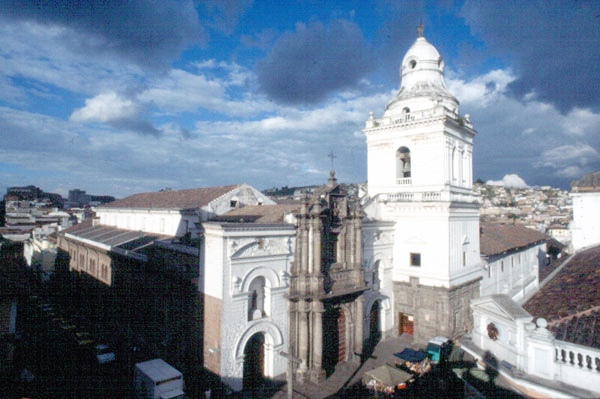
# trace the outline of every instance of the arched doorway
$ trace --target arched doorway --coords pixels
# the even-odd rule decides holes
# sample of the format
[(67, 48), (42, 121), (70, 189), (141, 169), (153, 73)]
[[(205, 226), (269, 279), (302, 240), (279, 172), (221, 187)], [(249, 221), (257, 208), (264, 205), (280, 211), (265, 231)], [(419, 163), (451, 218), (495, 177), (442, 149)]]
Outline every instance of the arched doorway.
[(369, 315), (369, 334), (367, 352), (370, 355), (381, 338), (380, 323), (380, 301), (375, 301), (372, 306)]
[(262, 386), (264, 381), (265, 349), (265, 336), (261, 333), (255, 333), (248, 341), (244, 349), (243, 382), (243, 387), (244, 391), (255, 393)]
[(331, 308), (326, 311), (323, 323), (323, 367), (327, 376), (332, 374), (337, 364), (346, 360), (346, 319), (343, 310), (339, 308)]

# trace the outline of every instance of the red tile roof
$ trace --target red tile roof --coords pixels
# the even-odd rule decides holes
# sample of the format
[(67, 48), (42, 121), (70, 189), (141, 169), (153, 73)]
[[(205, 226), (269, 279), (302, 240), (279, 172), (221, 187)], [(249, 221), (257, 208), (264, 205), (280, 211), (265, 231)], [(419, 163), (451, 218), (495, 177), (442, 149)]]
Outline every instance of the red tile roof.
[(276, 223), (285, 223), (284, 217), (291, 213), (295, 213), (300, 209), (301, 205), (299, 202), (294, 204), (263, 205), (259, 206), (247, 206), (230, 211), (223, 215), (215, 217), (211, 221), (229, 222), (238, 223), (259, 223), (263, 224)]
[(589, 325), (600, 325), (600, 277), (600, 245), (577, 254), (545, 285), (529, 300), (525, 303), (524, 308), (535, 317), (542, 317), (548, 320), (558, 339), (589, 346), (600, 345), (600, 330), (596, 329), (589, 330)]
[(504, 224), (485, 222), (480, 222), (480, 253), (485, 256), (497, 255), (518, 248), (524, 248), (548, 240), (549, 237), (535, 230), (527, 228), (518, 224)]
[(231, 186), (212, 187), (181, 190), (173, 190), (135, 194), (125, 198), (102, 205), (98, 209), (105, 208), (145, 209), (175, 209), (179, 210), (186, 209), (196, 209), (207, 205), (212, 201), (240, 186), (238, 185), (229, 185)]

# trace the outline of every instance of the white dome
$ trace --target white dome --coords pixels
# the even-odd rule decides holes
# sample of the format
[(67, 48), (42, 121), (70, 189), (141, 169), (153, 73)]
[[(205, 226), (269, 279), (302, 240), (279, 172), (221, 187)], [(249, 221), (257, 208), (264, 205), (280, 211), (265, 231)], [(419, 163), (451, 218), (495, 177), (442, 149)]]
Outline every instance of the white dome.
[(403, 68), (411, 59), (426, 61), (432, 61), (436, 63), (442, 58), (436, 48), (432, 45), (423, 37), (419, 37), (409, 49), (403, 59), (402, 64)]
[(458, 112), (458, 101), (446, 88), (443, 75), (444, 65), (443, 59), (435, 47), (422, 37), (422, 27), (419, 31), (419, 36), (404, 56), (400, 69), (401, 79), (400, 89), (396, 96), (388, 105), (386, 109), (386, 115), (394, 114), (404, 109), (417, 110), (415, 106), (420, 109), (432, 108), (441, 104), (454, 112)]

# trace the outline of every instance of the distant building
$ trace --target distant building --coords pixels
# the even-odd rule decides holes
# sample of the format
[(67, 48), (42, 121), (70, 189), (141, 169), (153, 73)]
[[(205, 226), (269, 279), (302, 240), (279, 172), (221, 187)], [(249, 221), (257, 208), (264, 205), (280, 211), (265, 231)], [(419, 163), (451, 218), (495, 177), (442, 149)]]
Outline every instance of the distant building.
[(572, 184), (571, 195), (573, 202), (573, 220), (570, 226), (572, 237), (572, 243), (573, 251), (577, 251), (584, 248), (600, 244), (600, 171), (587, 175)]
[(101, 195), (91, 195), (86, 193), (86, 191), (78, 189), (69, 190), (68, 199), (68, 208), (87, 206), (88, 205), (95, 206), (114, 201), (116, 200), (113, 196)]

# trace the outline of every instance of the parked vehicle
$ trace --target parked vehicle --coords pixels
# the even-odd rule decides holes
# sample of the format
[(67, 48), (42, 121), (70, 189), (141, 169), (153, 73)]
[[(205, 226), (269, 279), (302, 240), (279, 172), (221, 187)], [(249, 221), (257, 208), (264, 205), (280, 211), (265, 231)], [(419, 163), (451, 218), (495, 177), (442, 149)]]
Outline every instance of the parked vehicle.
[(184, 386), (184, 381), (182, 373), (161, 359), (154, 359), (148, 361), (137, 363), (134, 370), (134, 380), (136, 396), (137, 399), (185, 399)]
[(98, 364), (106, 364), (112, 362), (116, 360), (116, 356), (113, 350), (107, 345), (103, 344), (99, 344), (95, 346), (96, 361), (97, 359)]
[(434, 363), (438, 363), (442, 360), (448, 360), (453, 348), (452, 342), (449, 338), (441, 336), (436, 336), (429, 341), (426, 351), (431, 355), (431, 359)]

